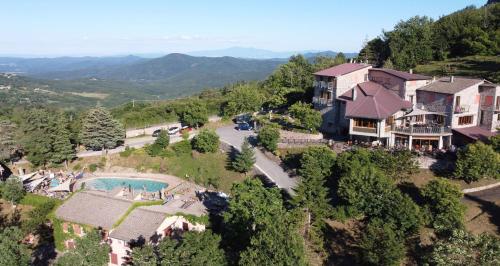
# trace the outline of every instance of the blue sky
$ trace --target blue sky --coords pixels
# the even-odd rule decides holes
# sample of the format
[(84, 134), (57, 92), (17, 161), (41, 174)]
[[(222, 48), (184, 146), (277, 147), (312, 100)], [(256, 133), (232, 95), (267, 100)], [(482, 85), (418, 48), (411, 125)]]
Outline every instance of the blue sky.
[(407, 19), (415, 15), (425, 15), (436, 19), (440, 16), (471, 5), (482, 6), (487, 0), (427, 0), (409, 1), (397, 0), (375, 1), (370, 0), (348, 1), (302, 1), (288, 0), (247, 1), (191, 0), (180, 1), (158, 0), (83, 0), (79, 1), (65, 0), (0, 0), (0, 15), (3, 24), (0, 37), (0, 54), (7, 55), (72, 56), (183, 52), (226, 48), (235, 46), (250, 47), (279, 51), (318, 50), (330, 50), (348, 52), (357, 52), (366, 36), (371, 38), (380, 34), (383, 29), (390, 30), (400, 19)]

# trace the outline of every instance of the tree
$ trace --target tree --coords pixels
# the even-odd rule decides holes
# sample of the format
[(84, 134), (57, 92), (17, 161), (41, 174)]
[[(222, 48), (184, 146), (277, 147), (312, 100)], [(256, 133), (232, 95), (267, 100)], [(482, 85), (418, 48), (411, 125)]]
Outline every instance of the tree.
[(158, 136), (153, 144), (145, 147), (145, 149), (148, 154), (149, 155), (154, 157), (160, 155), (169, 144), (170, 140), (170, 138), (166, 130), (161, 130)]
[(13, 204), (15, 204), (19, 203), (24, 196), (25, 195), (25, 191), (22, 184), (21, 180), (16, 177), (11, 177), (6, 180), (4, 185), (2, 186), (2, 190), (1, 194), (3, 198), (9, 201)]
[(0, 120), (0, 162), (4, 161), (3, 162), (11, 160), (15, 155), (17, 153), (19, 153), (19, 148), (15, 137), (16, 125), (10, 121), (6, 120)]
[(321, 113), (318, 111), (311, 108), (313, 107), (309, 104), (299, 102), (292, 105), (289, 109), (291, 116), (297, 120), (299, 126), (308, 130), (315, 132), (321, 125), (322, 120)]
[(219, 137), (216, 133), (216, 132), (212, 130), (202, 129), (198, 135), (194, 137), (192, 142), (193, 144), (193, 148), (200, 152), (204, 153), (211, 152), (211, 153), (216, 152), (219, 146)]
[(500, 153), (500, 134), (496, 134), (496, 135), (489, 138), (490, 142), (493, 149), (494, 150), (498, 153)]
[(185, 110), (180, 114), (180, 118), (181, 122), (187, 125), (187, 126), (199, 128), (198, 127), (208, 122), (208, 111), (206, 105), (203, 101), (190, 101), (185, 108)]
[(227, 95), (227, 101), (223, 108), (223, 112), (225, 116), (232, 116), (247, 112), (254, 112), (259, 110), (263, 104), (264, 100), (262, 93), (256, 84), (243, 84), (242, 85), (238, 85), (230, 90), (230, 91)]
[(156, 248), (151, 245), (147, 244), (146, 245), (133, 248), (132, 251), (131, 255), (132, 265), (151, 266), (155, 266), (159, 265), (160, 262), (157, 253), (155, 249)]
[(402, 150), (390, 151), (386, 151), (382, 149), (378, 149), (371, 151), (371, 161), (380, 169), (390, 178), (395, 181), (398, 180), (402, 181), (411, 177), (411, 176), (419, 171), (419, 166), (418, 162), (415, 157), (410, 151), (406, 149)]
[(427, 17), (414, 16), (406, 21), (401, 21), (395, 26), (393, 31), (387, 32), (385, 33), (385, 37), (388, 41), (391, 53), (390, 58), (395, 67), (400, 70), (407, 70), (414, 67), (418, 64), (421, 64), (432, 60), (433, 56), (432, 43), (433, 38), (432, 27), (433, 20)]
[(491, 235), (483, 234), (477, 236), (462, 230), (454, 230), (450, 236), (446, 239), (438, 240), (433, 249), (428, 259), (428, 263), (431, 265), (445, 266), (446, 265), (456, 266), (461, 265), (500, 265), (500, 259), (498, 255), (500, 252), (500, 238)]
[(301, 155), (300, 166), (298, 170), (299, 175), (302, 177), (301, 182), (298, 187), (296, 195), (293, 201), (296, 205), (305, 208), (312, 213), (314, 220), (320, 220), (327, 217), (328, 213), (331, 208), (329, 203), (330, 199), (328, 197), (328, 189), (325, 184), (326, 180), (331, 174), (331, 170), (335, 161), (335, 154), (328, 147), (310, 147)]
[(291, 56), (287, 63), (280, 66), (270, 75), (266, 81), (266, 85), (270, 87), (276, 87), (299, 88), (303, 91), (306, 91), (307, 89), (312, 87), (313, 81), (313, 70), (312, 65), (308, 62), (306, 58), (301, 55)]
[(285, 265), (296, 266), (307, 265), (305, 257), (303, 238), (297, 233), (298, 230), (297, 225), (288, 220), (289, 213), (283, 216), (276, 216), (276, 220), (274, 225), (268, 225), (258, 232), (251, 238), (249, 247), (240, 254), (240, 258), (239, 265)]
[(21, 230), (17, 227), (8, 227), (6, 228), (0, 228), (0, 265), (30, 265), (30, 251), (26, 245), (21, 242), (23, 238), (23, 234)]
[(232, 163), (233, 169), (239, 172), (245, 172), (245, 173), (249, 171), (253, 168), (254, 163), (256, 162), (255, 153), (250, 145), (248, 141), (248, 139), (245, 139), (241, 147), (241, 152), (238, 153)]
[(479, 179), (488, 177), (497, 179), (500, 178), (500, 154), (494, 151), (491, 146), (478, 141), (478, 142), (466, 145), (466, 148), (458, 152), (457, 157), (455, 175), (468, 183), (480, 180)]
[(405, 251), (404, 242), (403, 240), (394, 229), (394, 225), (375, 218), (374, 220), (370, 221), (363, 233), (360, 243), (361, 253), (361, 261), (367, 265), (400, 265), (400, 261), (404, 257)]
[(70, 140), (70, 133), (67, 127), (68, 123), (63, 116), (59, 115), (56, 121), (56, 123), (53, 127), (56, 132), (54, 135), (52, 145), (52, 157), (50, 161), (55, 164), (63, 162), (67, 162), (71, 160), (76, 157), (75, 151), (73, 145)]
[(279, 128), (275, 125), (271, 124), (263, 126), (258, 132), (258, 136), (257, 137), (259, 145), (272, 152), (276, 150), (280, 135)]
[(160, 241), (157, 246), (147, 244), (141, 247), (137, 247), (133, 248), (131, 257), (133, 265), (193, 265), (206, 266), (226, 265), (226, 260), (224, 252), (220, 247), (221, 236), (214, 234), (209, 230), (202, 232), (190, 231), (184, 233), (180, 239), (165, 238)]
[(100, 232), (96, 230), (93, 230), (83, 237), (76, 240), (76, 248), (67, 252), (63, 255), (56, 261), (55, 265), (66, 266), (78, 265), (87, 266), (107, 265), (109, 261), (109, 256), (110, 248), (108, 244), (102, 242), (102, 238)]
[(117, 121), (113, 119), (109, 111), (101, 107), (97, 107), (88, 111), (84, 117), (82, 123), (82, 128), (80, 134), (80, 138), (82, 143), (86, 148), (94, 150), (107, 149), (115, 148), (122, 143), (125, 137), (125, 131), (122, 125)]
[(235, 183), (231, 191), (232, 196), (230, 200), (228, 209), (224, 214), (224, 223), (229, 242), (229, 246), (237, 252), (242, 251), (239, 264), (244, 265), (304, 265), (304, 245), (302, 240), (298, 234), (298, 225), (293, 214), (284, 209), (280, 191), (276, 188), (265, 188), (259, 180), (247, 178), (243, 183)]
[(431, 218), (431, 225), (439, 232), (449, 232), (455, 229), (459, 229), (463, 228), (463, 222), (465, 211), (465, 206), (461, 203), (462, 193), (460, 189), (457, 185), (452, 184), (446, 180), (439, 179), (437, 180), (432, 180), (422, 188), (421, 193), (424, 200), (425, 200), (426, 206)]

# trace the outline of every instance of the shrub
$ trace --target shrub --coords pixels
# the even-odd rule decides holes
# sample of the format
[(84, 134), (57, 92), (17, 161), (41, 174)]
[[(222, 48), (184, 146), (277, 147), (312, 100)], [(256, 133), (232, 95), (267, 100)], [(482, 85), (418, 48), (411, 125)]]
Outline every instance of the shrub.
[(154, 144), (145, 146), (145, 150), (148, 155), (154, 157), (158, 156), (162, 153), (164, 149), (160, 146), (155, 143)]
[(276, 151), (280, 135), (278, 127), (274, 125), (270, 124), (263, 127), (259, 130), (258, 135), (258, 143), (266, 149), (272, 152)]
[(172, 149), (175, 153), (178, 156), (186, 154), (190, 154), (192, 149), (191, 143), (187, 140), (183, 140), (181, 141), (176, 143), (171, 146)]
[(439, 232), (445, 232), (463, 228), (463, 222), (465, 210), (465, 206), (461, 203), (462, 193), (459, 187), (445, 180), (441, 179), (439, 180), (433, 180), (426, 184), (421, 191), (421, 193), (426, 204), (426, 208), (431, 218), (431, 225)]
[(96, 171), (97, 169), (97, 165), (95, 164), (90, 164), (89, 167), (89, 171), (92, 173)]
[(462, 179), (468, 183), (480, 180), (478, 179), (489, 177), (498, 179), (500, 176), (500, 154), (494, 151), (491, 146), (478, 141), (478, 142), (472, 144), (468, 144), (465, 149), (458, 152), (458, 158), (456, 164), (455, 176)]
[(72, 167), (72, 168), (74, 171), (78, 171), (81, 170), (82, 167), (80, 163), (77, 163), (77, 164)]
[(158, 146), (162, 149), (166, 148), (169, 144), (170, 142), (170, 138), (166, 130), (161, 130), (159, 134), (154, 143), (154, 144)]
[(292, 105), (289, 109), (291, 116), (297, 120), (299, 126), (310, 131), (315, 132), (321, 125), (322, 119), (321, 114), (319, 111), (312, 109), (312, 105), (305, 103), (299, 102)]
[(243, 143), (241, 148), (241, 152), (237, 154), (232, 164), (233, 169), (239, 172), (245, 173), (251, 170), (253, 166), (256, 161), (255, 154), (247, 139), (245, 139), (244, 143)]
[(216, 152), (219, 146), (219, 136), (212, 130), (202, 129), (199, 134), (193, 138), (193, 148), (200, 152), (204, 153), (211, 152)]
[(135, 148), (131, 148), (128, 146), (126, 146), (124, 151), (119, 153), (120, 157), (122, 157), (126, 158), (133, 154), (133, 153), (135, 150)]
[(19, 203), (26, 193), (23, 187), (21, 180), (15, 177), (10, 177), (12, 178), (8, 178), (2, 186), (1, 196), (6, 200), (10, 201), (11, 203), (15, 204)]

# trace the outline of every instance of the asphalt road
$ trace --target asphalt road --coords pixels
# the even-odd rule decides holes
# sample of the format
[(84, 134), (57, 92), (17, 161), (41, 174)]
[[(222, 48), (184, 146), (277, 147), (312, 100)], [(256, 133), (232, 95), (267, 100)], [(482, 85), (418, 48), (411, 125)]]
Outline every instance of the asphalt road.
[(497, 186), (493, 188), (480, 191), (471, 193), (467, 193), (465, 197), (466, 199), (471, 197), (495, 203), (496, 202), (500, 203), (500, 186)]
[[(288, 175), (278, 164), (273, 161), (269, 159), (259, 150), (255, 148), (256, 161), (255, 165), (256, 169), (263, 173), (269, 180), (273, 182), (276, 186), (285, 190), (291, 195), (295, 194), (293, 188), (295, 188), (297, 184), (297, 178), (293, 178)], [(240, 150), (245, 138), (256, 135), (253, 131), (239, 131), (235, 129), (235, 125), (231, 125), (233, 126), (229, 126), (218, 128), (216, 131), (222, 141), (234, 147), (235, 149)]]

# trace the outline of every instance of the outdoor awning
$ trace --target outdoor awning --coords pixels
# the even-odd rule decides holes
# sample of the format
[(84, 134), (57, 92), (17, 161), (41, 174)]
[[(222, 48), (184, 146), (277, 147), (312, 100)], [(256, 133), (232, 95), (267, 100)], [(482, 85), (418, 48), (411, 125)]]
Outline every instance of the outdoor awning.
[(31, 181), (32, 182), (28, 183), (25, 185), (30, 192), (34, 191), (47, 177), (47, 176)]
[(447, 116), (443, 113), (437, 112), (435, 112), (419, 109), (413, 109), (411, 112), (403, 116), (404, 117), (408, 117), (424, 115), (436, 115)]
[(70, 187), (72, 179), (68, 179), (68, 180), (61, 184), (53, 188), (46, 190), (49, 192), (54, 192), (63, 191), (70, 192)]
[(20, 177), (21, 181), (24, 182), (30, 179), (36, 175), (37, 173), (38, 172), (33, 172), (33, 173), (22, 175)]

